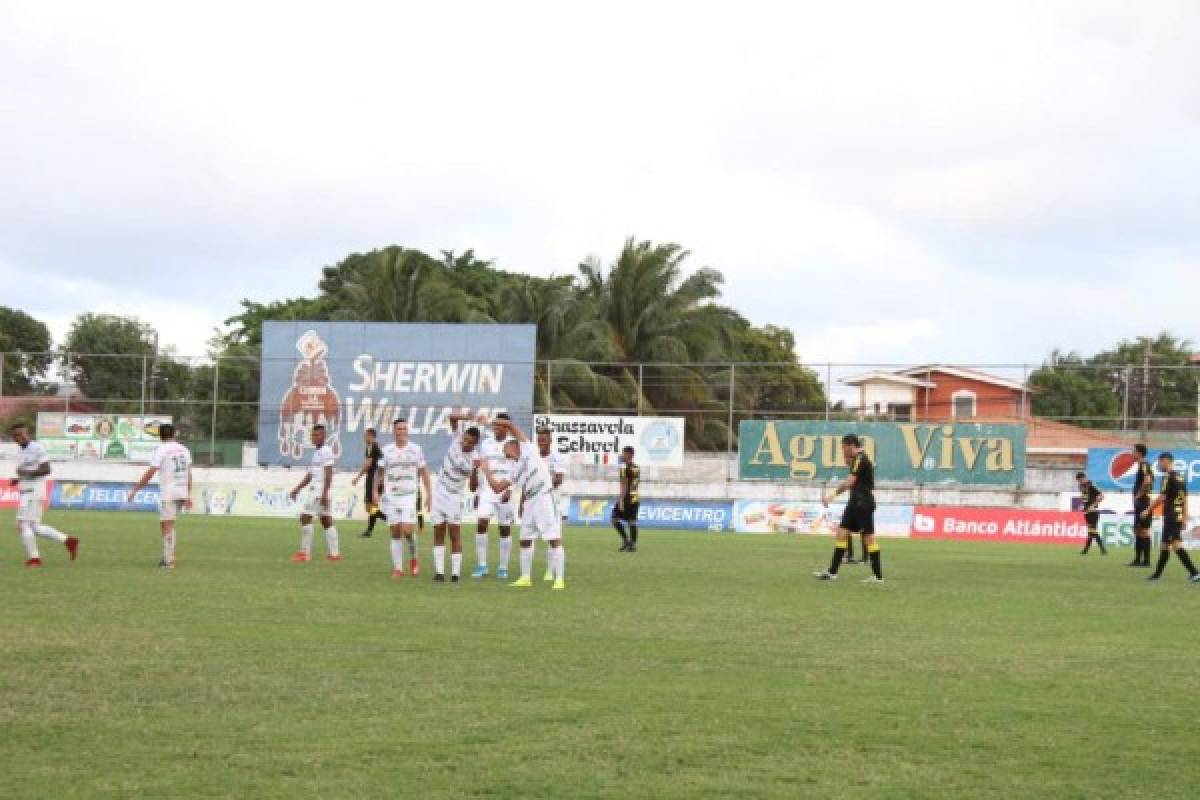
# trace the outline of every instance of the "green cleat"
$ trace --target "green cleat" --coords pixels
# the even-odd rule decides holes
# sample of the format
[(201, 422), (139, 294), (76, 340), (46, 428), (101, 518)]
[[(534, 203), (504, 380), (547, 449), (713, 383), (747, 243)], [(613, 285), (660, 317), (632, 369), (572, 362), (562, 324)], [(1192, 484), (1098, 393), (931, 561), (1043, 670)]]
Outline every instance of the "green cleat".
[(564, 580), (560, 578), (555, 580), (552, 587), (553, 590), (565, 590), (566, 586)]
[(548, 570), (544, 573), (543, 580), (545, 582), (550, 582), (554, 581), (554, 576), (552, 571)]
[(517, 588), (531, 588), (533, 584), (531, 578), (527, 576), (523, 576), (508, 584), (512, 587)]

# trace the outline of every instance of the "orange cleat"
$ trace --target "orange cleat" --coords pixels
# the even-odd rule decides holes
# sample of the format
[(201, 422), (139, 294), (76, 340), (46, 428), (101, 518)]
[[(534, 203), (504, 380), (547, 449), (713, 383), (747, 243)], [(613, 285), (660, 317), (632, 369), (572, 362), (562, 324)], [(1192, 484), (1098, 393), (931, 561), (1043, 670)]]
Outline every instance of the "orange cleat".
[(420, 574), (420, 567), (418, 559), (414, 558), (410, 560), (409, 568), (410, 566), (410, 574), (414, 577), (418, 577)]
[(26, 561), (24, 565), (27, 567), (42, 567), (42, 562), (40, 558), (31, 558)]
[(296, 551), (291, 558), (292, 563), (305, 563), (310, 561), (310, 557), (309, 554), (302, 551)]
[(338, 562), (343, 560), (343, 556), (339, 554), (337, 555), (327, 555), (325, 560), (332, 562)]
[(64, 543), (65, 547), (70, 555), (70, 560), (74, 561), (77, 557), (79, 545), (79, 541), (77, 537), (72, 536), (68, 536)]
[(392, 579), (400, 579), (404, 577), (406, 572), (401, 568), (395, 568), (392, 573)]

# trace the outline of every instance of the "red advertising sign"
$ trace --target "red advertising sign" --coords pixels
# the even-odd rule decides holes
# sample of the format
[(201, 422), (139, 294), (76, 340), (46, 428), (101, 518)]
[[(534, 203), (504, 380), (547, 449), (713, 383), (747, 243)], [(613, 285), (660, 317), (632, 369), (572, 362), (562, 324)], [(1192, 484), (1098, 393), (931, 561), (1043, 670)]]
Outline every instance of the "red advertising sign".
[[(18, 486), (10, 480), (0, 480), (0, 509), (15, 509), (19, 506), (20, 498)], [(53, 481), (47, 481), (43, 507), (48, 509), (50, 496), (53, 488)]]
[(1087, 528), (1082, 514), (1074, 512), (1002, 508), (982, 508), (927, 506), (918, 506), (914, 514), (912, 537), (920, 539), (941, 539), (975, 541), (1044, 542), (1063, 544), (1082, 544), (1087, 539)]

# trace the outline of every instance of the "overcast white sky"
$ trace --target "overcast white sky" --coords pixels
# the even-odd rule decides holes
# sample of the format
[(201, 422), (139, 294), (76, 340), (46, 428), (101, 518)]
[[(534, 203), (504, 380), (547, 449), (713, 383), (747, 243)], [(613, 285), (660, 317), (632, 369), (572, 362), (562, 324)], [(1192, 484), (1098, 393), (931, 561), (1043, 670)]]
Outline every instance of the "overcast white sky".
[(135, 314), (152, 323), (181, 354), (201, 353), (212, 328), (237, 310), (237, 302), (314, 293), (319, 270), (347, 253), (397, 243), (429, 250), (473, 248), (506, 269), (544, 274), (570, 272), (587, 255), (613, 256), (626, 235), (679, 242), (727, 277), (726, 300), (756, 322), (791, 326), (805, 361), (1000, 363), (1039, 361), (1055, 346), (1092, 352), (1122, 338), (1164, 329), (1200, 339), (1200, 2), (702, 3), (59, 3), (6, 1), (0, 7), (0, 275), (8, 288), (2, 301), (45, 319), (60, 338), (74, 314), (91, 309)]

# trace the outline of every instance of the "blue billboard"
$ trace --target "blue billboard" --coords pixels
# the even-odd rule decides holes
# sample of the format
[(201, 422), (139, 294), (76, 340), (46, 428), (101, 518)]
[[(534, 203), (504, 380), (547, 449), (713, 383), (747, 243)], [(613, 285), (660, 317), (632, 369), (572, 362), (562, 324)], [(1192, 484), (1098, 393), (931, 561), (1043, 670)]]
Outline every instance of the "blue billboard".
[[(640, 502), (638, 520), (640, 526), (652, 529), (666, 529), (722, 531), (732, 529), (733, 513), (733, 501), (704, 501), (661, 499), (647, 499)], [(588, 497), (572, 496), (568, 510), (567, 523), (573, 525), (584, 525), (609, 524), (615, 500), (610, 497)]]
[[(1131, 492), (1135, 475), (1134, 460), (1130, 449), (1104, 448), (1091, 448), (1088, 452), (1086, 472), (1090, 480), (1101, 490), (1111, 492), (1120, 491)], [(1200, 492), (1200, 449), (1170, 450), (1174, 458), (1174, 471), (1186, 480), (1189, 492)], [(1161, 474), (1157, 468), (1157, 460), (1161, 450), (1150, 449), (1148, 459), (1155, 472), (1155, 492), (1161, 487)]]
[(68, 481), (55, 481), (52, 490), (50, 500), (50, 508), (60, 510), (158, 511), (160, 501), (159, 487), (154, 485), (143, 488), (135, 495), (133, 503), (126, 504), (127, 497), (134, 484), (126, 482), (82, 482)]
[(433, 470), (439, 466), (451, 439), (449, 414), (463, 409), (473, 414), (507, 412), (528, 431), (532, 415), (536, 325), (268, 321), (263, 326), (258, 462), (285, 465), (306, 464), (313, 455), (308, 431), (319, 421), (325, 426), (340, 469), (357, 469), (363, 461), (362, 437), (366, 428), (377, 428), (382, 444), (390, 443), (393, 420), (408, 419), (412, 439), (422, 447)]

